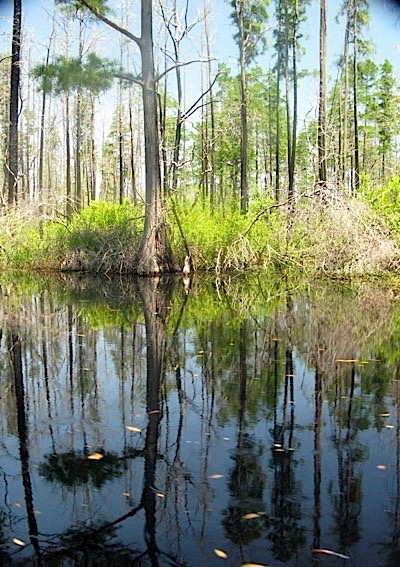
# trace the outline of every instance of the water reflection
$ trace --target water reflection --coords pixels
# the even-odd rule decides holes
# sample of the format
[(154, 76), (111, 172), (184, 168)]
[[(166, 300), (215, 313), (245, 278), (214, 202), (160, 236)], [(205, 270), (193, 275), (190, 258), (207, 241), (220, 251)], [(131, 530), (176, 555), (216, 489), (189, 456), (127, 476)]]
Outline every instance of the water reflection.
[(252, 278), (245, 281), (195, 279), (189, 287), (179, 279), (110, 282), (80, 278), (60, 281), (4, 280), (0, 308), (1, 431), (0, 450), (0, 563), (4, 565), (217, 565), (222, 562), (215, 552), (226, 555), (225, 564), (313, 565), (342, 564), (345, 555), (355, 564), (394, 565), (398, 563), (400, 531), (399, 307), (392, 293), (366, 286), (349, 288), (321, 285), (300, 293), (285, 284)]

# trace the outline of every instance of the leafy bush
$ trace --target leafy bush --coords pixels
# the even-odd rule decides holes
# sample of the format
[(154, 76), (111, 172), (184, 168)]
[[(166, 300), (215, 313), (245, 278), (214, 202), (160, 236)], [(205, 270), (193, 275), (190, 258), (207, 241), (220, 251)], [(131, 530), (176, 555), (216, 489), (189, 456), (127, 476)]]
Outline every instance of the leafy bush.
[(61, 268), (70, 270), (97, 271), (129, 271), (132, 267), (139, 240), (140, 234), (143, 229), (143, 214), (126, 200), (122, 205), (104, 202), (94, 202), (72, 217), (70, 223), (64, 223), (54, 219), (43, 221), (29, 209), (29, 213), (10, 211), (5, 217), (0, 230), (0, 262), (3, 267), (18, 269), (57, 269)]
[(361, 189), (360, 198), (364, 200), (371, 205), (374, 210), (386, 221), (391, 231), (396, 238), (400, 239), (400, 176), (395, 176), (384, 185), (372, 186), (368, 178), (364, 177)]

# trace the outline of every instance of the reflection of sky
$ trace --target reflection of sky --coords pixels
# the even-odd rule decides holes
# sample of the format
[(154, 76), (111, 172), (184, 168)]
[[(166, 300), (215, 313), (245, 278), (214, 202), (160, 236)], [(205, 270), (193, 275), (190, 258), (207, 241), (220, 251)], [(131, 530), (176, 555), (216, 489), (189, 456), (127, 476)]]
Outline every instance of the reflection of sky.
[[(285, 564), (291, 567), (312, 564), (311, 552), (316, 521), (321, 531), (320, 546), (350, 555), (354, 565), (383, 564), (381, 543), (389, 540), (398, 484), (396, 399), (389, 384), (382, 390), (382, 369), (391, 377), (395, 371), (389, 362), (376, 367), (348, 364), (347, 352), (374, 352), (383, 343), (397, 345), (391, 332), (397, 311), (380, 312), (377, 325), (366, 340), (357, 320), (375, 321), (370, 304), (378, 311), (373, 297), (367, 302), (333, 292), (309, 305), (308, 298), (294, 300), (290, 344), (287, 340), (288, 324), (282, 305), (277, 312), (255, 306), (242, 334), (234, 309), (205, 317), (195, 310), (185, 311), (178, 331), (175, 356), (171, 358), (172, 337), (167, 333), (166, 369), (161, 381), (162, 415), (159, 425), (158, 450), (154, 484), (163, 496), (156, 500), (156, 540), (161, 550), (179, 554), (182, 565), (197, 565), (201, 555), (204, 567), (218, 565), (212, 550), (219, 547), (228, 553), (227, 567), (248, 561), (279, 566), (270, 536), (283, 526), (284, 545), (290, 548), (290, 534), (303, 533), (304, 541)], [(149, 419), (146, 413), (146, 335), (140, 315), (123, 329), (112, 316), (102, 328), (99, 306), (111, 308), (102, 293), (93, 305), (83, 298), (68, 307), (48, 287), (40, 313), (36, 308), (40, 299), (36, 295), (12, 298), (19, 311), (33, 503), (43, 548), (69, 527), (116, 520), (137, 506), (141, 499), (144, 482), (144, 457), (124, 459), (122, 476), (110, 478), (97, 489), (91, 482), (71, 487), (46, 480), (38, 468), (49, 453), (67, 454), (72, 448), (81, 455), (85, 442), (89, 453), (101, 447), (123, 457), (125, 448), (144, 448)], [(1, 377), (0, 416), (0, 502), (8, 503), (11, 522), (3, 531), (8, 543), (15, 537), (28, 542), (24, 489), (21, 483), (17, 429), (12, 400), (14, 395), (7, 350), (9, 331), (5, 322), (0, 349)], [(147, 547), (142, 534), (146, 516), (142, 509), (136, 516), (116, 525), (117, 538), (131, 549)], [(253, 525), (267, 524), (260, 535), (239, 548), (234, 539), (243, 525), (243, 514), (262, 512)], [(293, 402), (285, 406), (284, 369), (289, 343), (293, 349)], [(315, 372), (310, 355), (317, 344), (330, 345), (322, 356), (322, 392), (315, 387)], [(351, 546), (342, 549), (337, 531), (348, 519), (355, 521)], [(187, 308), (221, 302), (214, 290), (203, 297), (189, 296)], [(238, 402), (240, 369), (246, 367), (246, 410), (241, 414)], [(315, 407), (317, 393), (321, 394), (320, 442), (316, 446)], [(287, 450), (290, 439), (293, 451), (277, 454), (272, 449), (279, 439)], [(246, 365), (240, 365), (240, 340), (246, 341)], [(331, 318), (323, 306), (327, 298), (337, 316)], [(181, 398), (178, 394), (175, 360), (179, 361)], [(7, 312), (9, 294), (0, 305), (0, 316)], [(377, 429), (372, 416), (385, 415)], [(321, 479), (316, 483), (315, 466), (320, 463)], [(316, 487), (320, 496), (320, 510), (315, 509)], [(69, 339), (75, 363), (70, 369)], [(126, 425), (140, 427), (141, 433), (127, 430)], [(28, 545), (19, 556), (33, 554)], [(276, 352), (271, 336), (280, 338)], [(231, 532), (226, 531), (226, 518), (231, 519)], [(354, 367), (354, 389), (349, 385)], [(115, 285), (113, 299), (121, 295)], [(46, 352), (47, 374), (42, 366)], [(170, 304), (180, 309), (179, 300)]]

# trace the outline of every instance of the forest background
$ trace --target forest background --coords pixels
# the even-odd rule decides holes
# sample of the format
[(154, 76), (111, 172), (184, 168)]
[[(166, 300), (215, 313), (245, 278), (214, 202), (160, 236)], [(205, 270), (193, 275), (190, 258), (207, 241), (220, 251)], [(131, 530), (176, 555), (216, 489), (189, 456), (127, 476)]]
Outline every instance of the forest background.
[[(398, 12), (394, 3), (359, 0), (313, 2), (309, 0), (238, 0), (230, 2), (171, 2), (153, 2), (153, 48), (156, 83), (160, 176), (160, 217), (154, 218), (153, 231), (168, 239), (161, 255), (169, 254), (171, 244), (175, 259), (165, 264), (158, 257), (148, 272), (169, 271), (185, 264), (191, 268), (221, 269), (276, 268), (345, 275), (398, 270), (399, 262), (399, 117)], [(143, 248), (143, 229), (150, 202), (146, 177), (141, 61), (137, 42), (128, 36), (141, 37), (140, 11), (148, 2), (89, 2), (102, 21), (78, 2), (25, 2), (22, 8), (18, 96), (14, 103), (17, 113), (13, 120), (12, 64), (13, 12), (20, 1), (0, 3), (1, 33), (0, 86), (2, 222), (0, 261), (4, 267), (66, 269), (111, 272), (136, 271)], [(16, 151), (11, 135), (15, 126), (18, 133)]]

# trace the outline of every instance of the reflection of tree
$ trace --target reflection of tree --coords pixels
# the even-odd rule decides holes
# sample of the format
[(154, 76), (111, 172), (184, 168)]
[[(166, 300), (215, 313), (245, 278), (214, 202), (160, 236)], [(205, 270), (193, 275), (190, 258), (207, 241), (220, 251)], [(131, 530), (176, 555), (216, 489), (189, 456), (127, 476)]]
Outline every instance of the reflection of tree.
[(88, 459), (87, 452), (71, 450), (65, 453), (54, 453), (46, 456), (44, 461), (39, 468), (39, 473), (51, 482), (57, 482), (68, 487), (74, 487), (91, 482), (95, 488), (99, 489), (107, 480), (121, 476), (122, 472), (122, 461), (115, 452), (102, 452), (102, 458), (98, 460), (92, 460)]
[(350, 383), (347, 393), (341, 379), (338, 380), (337, 396), (337, 408), (336, 413), (337, 425), (335, 429), (335, 441), (338, 457), (338, 468), (339, 490), (338, 494), (334, 501), (336, 525), (342, 551), (346, 552), (348, 547), (360, 539), (360, 523), (362, 495), (362, 477), (356, 466), (365, 459), (365, 449), (358, 440), (358, 428), (357, 415), (354, 415), (356, 407), (355, 386), (355, 369), (353, 363), (350, 372)]
[(393, 378), (394, 394), (396, 401), (396, 436), (395, 459), (395, 476), (393, 502), (393, 507), (391, 515), (391, 520), (393, 527), (391, 537), (388, 543), (389, 552), (387, 562), (387, 567), (397, 567), (400, 563), (400, 477), (400, 380), (400, 361), (396, 360), (393, 373)]
[[(227, 537), (237, 545), (244, 545), (255, 539), (259, 538), (262, 532), (265, 516), (263, 515), (264, 505), (262, 501), (265, 477), (261, 466), (258, 461), (262, 451), (245, 432), (247, 404), (247, 344), (248, 338), (247, 321), (243, 321), (240, 327), (239, 336), (239, 385), (240, 399), (238, 421), (238, 435), (236, 451), (233, 457), (234, 465), (230, 474), (229, 487), (231, 498), (229, 508), (225, 513), (223, 524)], [(244, 517), (247, 513), (259, 513), (260, 517), (249, 520)]]
[[(272, 491), (273, 519), (272, 528), (268, 536), (272, 543), (272, 549), (275, 557), (281, 561), (288, 561), (305, 541), (304, 528), (300, 525), (301, 513), (300, 495), (295, 476), (295, 468), (297, 463), (294, 457), (294, 428), (295, 424), (294, 413), (294, 369), (292, 339), (293, 311), (293, 304), (291, 298), (288, 294), (286, 314), (287, 339), (284, 390), (283, 395), (282, 418), (281, 422), (278, 421), (277, 413), (277, 402), (275, 407), (273, 437), (274, 441), (272, 463), (274, 471), (274, 483)], [(278, 401), (278, 393), (276, 392), (275, 397)]]
[(38, 539), (38, 528), (34, 511), (32, 486), (29, 465), (29, 453), (28, 446), (29, 442), (28, 435), (27, 420), (25, 408), (25, 399), (22, 357), (21, 337), (15, 332), (11, 332), (9, 339), (9, 352), (13, 373), (17, 413), (17, 421), (19, 441), (19, 448), (21, 467), (21, 472), (24, 491), (30, 540), (38, 560), (38, 564), (41, 565), (41, 552)]

